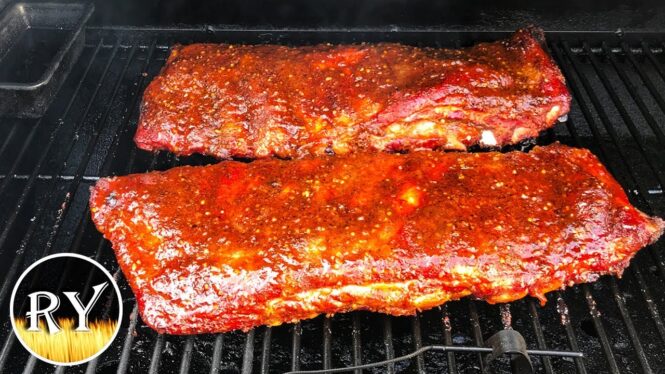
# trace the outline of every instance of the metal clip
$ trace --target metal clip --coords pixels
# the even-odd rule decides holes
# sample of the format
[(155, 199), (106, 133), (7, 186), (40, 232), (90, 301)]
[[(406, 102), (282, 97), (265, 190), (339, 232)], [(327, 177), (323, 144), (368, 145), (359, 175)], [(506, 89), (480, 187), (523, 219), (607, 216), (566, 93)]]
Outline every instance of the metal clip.
[(527, 352), (526, 342), (521, 334), (514, 330), (501, 330), (486, 340), (486, 346), (492, 348), (492, 352), (487, 354), (484, 359), (485, 367), (485, 372), (490, 372), (491, 363), (504, 355), (510, 355), (511, 368), (513, 373), (518, 374), (533, 374), (533, 367), (530, 358)]

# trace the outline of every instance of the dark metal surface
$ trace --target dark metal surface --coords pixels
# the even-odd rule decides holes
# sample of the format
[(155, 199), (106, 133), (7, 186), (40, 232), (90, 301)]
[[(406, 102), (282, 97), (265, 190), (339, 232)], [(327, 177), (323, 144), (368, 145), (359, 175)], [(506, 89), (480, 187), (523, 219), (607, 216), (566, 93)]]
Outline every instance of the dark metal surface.
[[(133, 373), (261, 373), (336, 368), (393, 359), (430, 346), (456, 346), (458, 351), (424, 349), (409, 359), (361, 372), (418, 373), (481, 373), (485, 368), (483, 352), (465, 351), (462, 347), (482, 347), (496, 332), (511, 328), (523, 336), (528, 350), (581, 351), (585, 358), (551, 357), (530, 355), (535, 373), (660, 373), (665, 371), (665, 242), (641, 250), (621, 279), (604, 277), (594, 283), (550, 293), (544, 306), (529, 298), (505, 305), (492, 305), (467, 298), (411, 317), (394, 317), (362, 312), (320, 317), (297, 324), (217, 335), (169, 336), (157, 334), (141, 322), (134, 299), (109, 246), (90, 222), (87, 200), (89, 187), (101, 176), (167, 169), (175, 165), (211, 163), (215, 160), (197, 156), (179, 158), (167, 153), (149, 153), (138, 150), (132, 142), (142, 90), (164, 63), (171, 43), (198, 41), (313, 43), (322, 41), (345, 42), (390, 40), (423, 45), (456, 46), (506, 35), (501, 33), (387, 32), (278, 32), (206, 29), (87, 29), (88, 44), (42, 120), (7, 118), (0, 120), (0, 339), (0, 372)], [(629, 194), (632, 202), (646, 213), (665, 216), (665, 198), (662, 185), (665, 180), (665, 48), (661, 34), (603, 34), (549, 33), (549, 46), (565, 74), (575, 99), (567, 122), (542, 135), (537, 142), (543, 145), (555, 141), (590, 148), (605, 164)], [(17, 343), (7, 319), (9, 292), (22, 270), (46, 254), (69, 251), (95, 258), (114, 274), (123, 293), (125, 316), (120, 334), (109, 350), (87, 365), (57, 369), (33, 358)]]
[(532, 23), (549, 30), (603, 31), (628, 30), (665, 30), (665, 4), (659, 0), (570, 0), (548, 1), (502, 0), (497, 1), (475, 0), (446, 0), (442, 1), (420, 0), (239, 0), (213, 1), (163, 0), (140, 1), (130, 0), (89, 0), (95, 3), (98, 10), (91, 21), (96, 25), (133, 25), (137, 26), (154, 25), (237, 25), (247, 28), (336, 28), (340, 29), (357, 28), (413, 28), (471, 30), (483, 29), (510, 30)]
[(0, 115), (37, 118), (44, 114), (53, 98), (83, 49), (85, 38), (85, 30), (84, 26), (94, 9), (93, 4), (79, 3), (64, 4), (46, 3), (17, 3), (0, 12)]

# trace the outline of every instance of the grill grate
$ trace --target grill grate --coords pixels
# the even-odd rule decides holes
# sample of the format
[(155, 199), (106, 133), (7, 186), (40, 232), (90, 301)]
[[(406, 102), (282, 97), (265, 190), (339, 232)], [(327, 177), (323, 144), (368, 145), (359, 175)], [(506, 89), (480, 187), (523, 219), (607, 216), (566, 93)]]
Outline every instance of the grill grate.
[[(223, 334), (179, 337), (158, 335), (141, 322), (134, 299), (110, 249), (91, 223), (87, 206), (88, 188), (101, 176), (167, 169), (175, 165), (212, 163), (214, 159), (198, 156), (179, 158), (165, 152), (152, 154), (138, 150), (132, 143), (142, 91), (164, 63), (171, 43), (201, 41), (307, 43), (319, 42), (400, 41), (405, 43), (456, 47), (475, 40), (494, 39), (500, 34), (421, 31), (380, 32), (191, 30), (179, 29), (88, 29), (88, 44), (46, 115), (40, 120), (0, 119), (0, 241), (0, 304), (6, 317), (10, 290), (22, 269), (48, 253), (70, 251), (93, 257), (114, 273), (122, 292), (126, 314), (120, 334), (108, 351), (87, 365), (57, 369), (30, 356), (16, 341), (8, 319), (0, 320), (0, 372), (232, 373), (262, 373), (336, 368), (392, 359), (424, 347), (436, 345), (481, 347), (497, 330), (514, 329), (523, 335), (530, 349), (583, 352), (584, 358), (531, 356), (536, 373), (657, 373), (665, 371), (665, 256), (663, 241), (640, 252), (620, 281), (606, 276), (597, 282), (549, 294), (544, 308), (531, 299), (498, 306), (466, 299), (411, 317), (391, 317), (363, 312), (317, 318), (292, 325)], [(542, 135), (539, 144), (555, 141), (590, 148), (627, 190), (633, 203), (647, 213), (665, 217), (665, 96), (665, 48), (658, 34), (632, 35), (555, 33), (548, 35), (551, 51), (563, 70), (575, 99), (567, 122)], [(481, 373), (485, 368), (482, 353), (427, 351), (409, 359), (363, 372), (412, 373), (442, 372), (455, 373)]]

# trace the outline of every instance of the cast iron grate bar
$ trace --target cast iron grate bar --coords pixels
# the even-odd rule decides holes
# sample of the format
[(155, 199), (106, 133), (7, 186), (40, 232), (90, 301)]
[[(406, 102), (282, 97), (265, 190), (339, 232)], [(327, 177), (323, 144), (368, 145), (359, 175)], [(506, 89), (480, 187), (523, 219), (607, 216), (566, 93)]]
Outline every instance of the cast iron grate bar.
[[(444, 335), (444, 341), (445, 345), (451, 346), (453, 345), (452, 334), (452, 326), (448, 310), (448, 304), (441, 307), (442, 316), (442, 320)], [(447, 355), (448, 371), (452, 374), (458, 374), (454, 352), (450, 351)]]
[[(106, 158), (100, 172), (100, 175), (110, 175), (112, 166), (118, 155), (118, 150), (121, 140), (120, 132), (125, 129), (130, 125), (130, 120), (135, 113), (140, 95), (140, 93), (145, 83), (145, 77), (141, 74), (135, 91), (133, 94), (132, 104), (120, 128), (121, 130), (117, 132), (112, 144), (106, 156)], [(87, 206), (78, 225), (77, 232), (70, 248), (70, 251), (78, 253), (80, 248), (82, 237), (91, 220), (89, 212), (89, 206)], [(129, 174), (132, 171), (136, 156), (136, 150), (132, 148), (126, 168), (124, 171)], [(154, 43), (148, 50), (144, 65), (142, 67), (141, 72), (146, 71), (151, 60), (154, 50)], [(97, 249), (95, 257), (98, 258), (101, 252), (101, 249)], [(97, 247), (100, 248), (104, 241), (101, 239)]]
[[(358, 313), (354, 313), (352, 317), (352, 334), (353, 356), (353, 366), (358, 366), (362, 365), (361, 329), (361, 325)], [(360, 370), (355, 370), (354, 373), (356, 374), (360, 374), (363, 372)]]
[[(616, 73), (620, 76), (621, 80), (631, 93), (633, 98), (644, 116), (649, 126), (653, 131), (660, 143), (665, 144), (665, 136), (656, 121), (652, 114), (648, 109), (646, 104), (637, 92), (637, 89), (627, 76), (625, 71), (618, 66), (615, 54), (608, 51), (607, 45), (603, 43), (604, 54), (611, 63)], [(632, 50), (624, 43), (621, 44), (625, 55), (648, 89), (650, 93), (662, 110), (665, 110), (665, 103), (651, 81), (647, 79), (646, 74), (635, 59)]]
[[(138, 322), (138, 308), (136, 304), (130, 314), (130, 321), (129, 326), (126, 333), (124, 342), (122, 348), (120, 359), (117, 370), (118, 373), (123, 373), (127, 372), (129, 364), (129, 360), (124, 358), (129, 356), (131, 352), (134, 331)], [(94, 374), (96, 367), (97, 361), (95, 360), (88, 365), (88, 371)]]
[[(635, 125), (629, 116), (625, 108), (618, 97), (616, 92), (609, 84), (607, 75), (602, 70), (599, 66), (594, 56), (590, 51), (588, 45), (584, 42), (583, 47), (588, 55), (595, 72), (599, 76), (602, 83), (615, 105), (619, 110), (620, 114), (631, 134), (635, 139), (641, 153), (644, 157), (652, 171), (658, 178), (662, 186), (663, 184), (659, 174), (652, 161), (647, 155), (644, 144), (639, 139), (636, 135), (637, 131)], [(612, 292), (619, 308), (620, 313), (638, 357), (641, 365), (646, 373), (651, 373), (652, 371), (647, 360), (636, 330), (623, 301), (624, 299), (616, 286), (616, 282), (612, 281)], [(595, 302), (592, 298), (588, 286), (585, 285), (584, 289), (590, 304), (595, 307)], [(589, 86), (588, 81), (585, 76), (580, 78), (588, 93)], [(579, 74), (578, 62), (573, 60), (573, 65)], [(639, 97), (636, 93), (633, 98)], [(601, 109), (598, 105), (596, 109)], [(604, 341), (606, 341), (606, 336), (604, 336)], [(593, 317), (597, 320), (599, 318)], [(602, 334), (607, 335), (603, 332)]]
[[(608, 76), (605, 73), (599, 66), (595, 55), (589, 52), (589, 47), (585, 42), (584, 48), (589, 55), (589, 59), (594, 69), (595, 73), (599, 76), (602, 83), (615, 106), (618, 110), (622, 119), (633, 138), (651, 171), (656, 177), (663, 187), (665, 184), (661, 173), (655, 163), (646, 150), (646, 146), (643, 141), (635, 124), (614, 88), (610, 85)], [(652, 126), (652, 123), (648, 120), (648, 116), (645, 115), (647, 122), (656, 135), (659, 140), (658, 135), (662, 135), (656, 125)], [(639, 96), (634, 90), (633, 97), (636, 101)], [(587, 77), (582, 77), (583, 82), (587, 82)], [(578, 65), (578, 61), (573, 61), (574, 66)]]
[[(395, 358), (393, 342), (393, 338), (391, 317), (387, 315), (383, 317), (383, 338), (384, 343), (385, 353), (386, 360), (391, 360)], [(386, 372), (389, 374), (393, 374), (395, 371), (395, 364), (388, 364), (386, 367)]]
[(261, 361), (261, 374), (265, 374), (269, 373), (270, 355), (271, 342), (272, 334), (272, 327), (266, 327), (264, 331), (263, 338), (262, 350)]
[[(649, 48), (647, 43), (643, 41), (641, 44), (642, 46), (642, 50), (650, 61), (651, 62), (653, 66), (659, 74), (661, 78), (665, 80), (665, 71), (657, 60), (653, 53), (651, 48), (650, 47)], [(662, 109), (665, 110), (665, 108)]]
[[(41, 148), (41, 155), (34, 169), (33, 173), (29, 179), (23, 191), (9, 217), (4, 223), (3, 229), (0, 235), (0, 254), (2, 254), (5, 241), (6, 241), (19, 213), (20, 208), (23, 206), (35, 181), (35, 177), (46, 160), (50, 150), (55, 142), (57, 134), (64, 124), (64, 119), (69, 112), (83, 82), (83, 78), (76, 88), (74, 94), (68, 103), (61, 118), (51, 132), (48, 143)], [(43, 122), (41, 118), (32, 128), (25, 140), (9, 171), (9, 175), (15, 174), (28, 149), (32, 149), (32, 140), (37, 130)], [(12, 178), (5, 178), (0, 186), (0, 195), (4, 196)], [(86, 77), (95, 60), (96, 55), (99, 51), (99, 45), (95, 50), (89, 64), (84, 73), (84, 77)], [(110, 66), (110, 58), (109, 62), (105, 68), (104, 73), (104, 77)], [(96, 88), (94, 97), (102, 83), (101, 79)], [(84, 112), (84, 118), (90, 108), (88, 106)], [(89, 100), (89, 105), (92, 105), (93, 100)], [(78, 124), (81, 126), (82, 121)], [(54, 174), (62, 174), (60, 172)]]
[(254, 351), (254, 347), (255, 329), (251, 329), (246, 335), (245, 344), (245, 348), (243, 354), (241, 374), (252, 374)]
[(613, 350), (612, 350), (607, 331), (606, 331), (601, 318), (601, 313), (598, 309), (597, 304), (592, 295), (587, 285), (582, 285), (585, 298), (589, 309), (589, 313), (591, 316), (595, 330), (598, 334), (604, 352), (607, 358), (610, 372), (614, 374), (618, 374), (620, 373)]
[[(126, 372), (129, 366), (132, 345), (138, 321), (138, 309), (135, 303), (129, 318), (129, 327), (124, 341), (117, 372), (122, 373)], [(152, 43), (148, 50), (137, 86), (137, 93), (146, 84), (145, 80), (146, 72), (153, 59), (153, 53), (155, 49), (154, 43)], [(150, 372), (156, 372), (159, 368), (159, 361), (158, 359), (161, 354), (164, 343), (162, 335), (159, 335), (155, 343), (151, 364), (149, 368)], [(118, 154), (117, 149), (121, 139), (116, 138), (107, 156), (110, 155), (105, 162), (101, 174), (106, 176), (110, 171), (110, 166), (115, 158)], [(138, 172), (139, 170), (135, 169), (135, 165), (137, 153), (134, 147), (131, 149), (127, 164), (125, 166), (124, 173)], [(133, 99), (134, 103), (131, 110), (125, 119), (125, 126), (128, 125), (130, 120), (136, 112), (139, 95), (135, 94)], [(151, 158), (147, 170), (153, 170), (162, 154), (154, 153)], [(86, 223), (79, 225), (79, 230), (85, 229), (89, 221), (89, 208), (85, 209), (83, 220)], [(114, 272), (114, 277), (120, 276), (120, 268)], [(72, 244), (76, 247), (80, 246), (81, 241), (76, 241)], [(106, 242), (100, 237), (100, 246)], [(101, 251), (99, 249), (96, 254), (98, 257)], [(82, 236), (82, 231), (76, 236), (78, 237)]]
[(153, 350), (153, 354), (152, 354), (150, 367), (148, 372), (152, 374), (153, 373), (158, 373), (160, 364), (160, 358), (163, 350), (164, 344), (164, 335), (158, 334)]
[(19, 126), (19, 122), (15, 122), (12, 126), (12, 127), (8, 134), (5, 135), (5, 139), (0, 147), (0, 155), (3, 155), (5, 151), (13, 139), (16, 133)]
[(180, 374), (184, 374), (189, 372), (190, 368), (191, 357), (193, 353), (194, 347), (194, 336), (190, 334), (186, 339), (185, 347), (184, 347), (179, 370)]
[[(645, 199), (647, 192), (642, 184), (638, 183), (639, 177), (636, 171), (632, 168), (628, 162), (629, 158), (626, 150), (620, 146), (620, 137), (611, 122), (608, 115), (604, 109), (604, 107), (600, 102), (598, 96), (593, 94), (593, 90), (585, 74), (581, 73), (580, 68), (579, 61), (570, 55), (568, 43), (563, 42), (564, 51), (571, 62), (576, 76), (581, 82), (588, 97), (594, 105), (603, 125), (603, 127), (608, 133), (620, 155), (624, 168), (628, 170), (631, 178), (631, 185), (635, 187), (639, 192), (638, 199), (645, 205), (649, 206), (649, 210), (646, 212), (652, 213), (649, 204)], [(602, 138), (596, 126), (596, 122), (590, 112), (583, 100), (579, 100), (580, 106), (588, 123), (592, 129), (593, 135), (599, 145), (604, 149)], [(576, 97), (582, 97), (576, 85), (570, 85)], [(615, 169), (608, 161), (607, 152), (603, 152), (607, 167), (611, 170)], [(565, 62), (561, 65), (566, 71), (568, 63), (561, 57), (560, 61)], [(574, 75), (568, 74), (569, 78)]]
[(647, 282), (645, 281), (644, 277), (637, 266), (632, 267), (632, 271), (637, 281), (640, 286), (640, 291), (650, 312), (653, 316), (657, 328), (660, 336), (663, 342), (665, 342), (665, 324), (652, 295), (647, 286)]
[[(485, 345), (482, 329), (478, 312), (476, 305), (474, 300), (468, 300), (468, 305), (470, 317), (470, 322), (473, 330), (473, 334), (475, 345), (480, 347)], [(477, 356), (478, 362), (478, 367), (480, 368), (481, 372), (485, 372), (486, 369), (484, 364), (483, 355), (479, 352)]]
[[(131, 48), (129, 55), (126, 59), (127, 60), (114, 86), (108, 106), (99, 122), (102, 126), (95, 128), (87, 144), (82, 160), (80, 161), (69, 189), (60, 205), (56, 219), (49, 233), (48, 239), (45, 245), (45, 250), (49, 252), (53, 244), (54, 239), (58, 235), (61, 224), (71, 205), (71, 201), (78, 188), (78, 186), (96, 148), (103, 130), (103, 125), (107, 123), (112, 107), (113, 102), (115, 102), (118, 91), (122, 84), (128, 68), (131, 63), (136, 51), (136, 48)], [(114, 48), (112, 60), (114, 59), (117, 49)], [(115, 132), (117, 134), (124, 129), (119, 129)]]
[[(59, 231), (61, 223), (68, 211), (70, 204), (72, 198), (77, 191), (81, 176), (90, 160), (103, 128), (97, 127), (92, 133), (85, 150), (83, 158), (76, 170), (75, 177), (59, 206), (61, 207), (58, 211), (55, 221), (50, 230), (44, 250), (44, 255), (50, 252), (54, 238), (56, 237)], [(131, 63), (136, 50), (132, 48), (112, 91), (110, 102), (113, 103), (125, 76), (128, 68)], [(112, 107), (111, 105), (108, 105), (99, 123), (105, 124), (107, 120)], [(109, 59), (109, 64), (114, 60), (117, 54), (118, 48), (114, 48), (111, 56)], [(96, 99), (97, 89), (92, 99)], [(65, 273), (61, 282), (62, 283), (67, 274)], [(84, 116), (81, 120), (82, 122), (87, 118)], [(29, 371), (24, 370), (24, 373), (28, 373)], [(96, 88), (99, 88), (99, 83)]]
[(325, 315), (323, 322), (323, 369), (330, 369), (332, 366), (332, 352), (331, 354), (332, 348), (332, 339), (331, 318)]
[[(641, 274), (636, 266), (631, 266), (637, 278), (640, 285), (640, 290), (643, 294), (648, 307), (653, 316), (656, 321), (657, 327), (661, 336), (665, 340), (665, 326), (655, 305), (644, 280)], [(579, 146), (582, 144), (579, 135), (569, 121), (566, 125), (566, 128), (573, 138), (575, 144)], [(576, 339), (571, 340), (574, 336), (568, 322), (566, 325), (566, 332), (571, 342), (571, 348), (578, 351)], [(665, 267), (656, 255), (653, 255), (650, 247), (649, 251), (653, 256), (654, 260), (662, 273), (665, 274)], [(578, 359), (578, 372), (585, 372), (580, 364), (582, 363)], [(601, 160), (606, 160), (606, 156), (602, 147), (601, 148), (602, 155)], [(653, 58), (648, 49), (645, 49), (649, 54)], [(593, 127), (591, 131), (595, 131)], [(585, 111), (585, 116), (587, 115)]]
[[(532, 326), (535, 332), (538, 349), (545, 350), (547, 349), (543, 331), (538, 314), (538, 310), (534, 301), (535, 300), (529, 300), (528, 303), (529, 310), (529, 314), (531, 318)], [(550, 358), (545, 355), (542, 359), (546, 374), (551, 374), (554, 370), (552, 366)]]
[[(68, 115), (74, 101), (77, 97), (79, 91), (88, 75), (90, 70), (94, 64), (96, 55), (99, 51), (100, 41), (89, 61), (81, 78), (75, 88), (72, 96), (63, 112), (63, 118)], [(12, 347), (16, 339), (14, 334), (9, 332), (2, 349), (0, 352), (0, 372), (7, 362)], [(23, 150), (28, 148), (35, 131), (39, 126), (41, 119), (33, 128), (26, 139), (14, 163), (11, 167), (13, 171), (17, 166), (24, 153)], [(4, 281), (0, 295), (0, 299), (4, 299), (4, 295), (8, 293), (9, 283)], [(10, 232), (6, 227), (0, 238), (0, 249), (6, 239), (6, 232)], [(54, 139), (54, 135), (61, 126), (61, 122), (59, 122), (50, 137), (49, 144), (51, 144), (51, 139)], [(4, 191), (7, 183), (3, 183), (0, 188), (0, 195), (4, 196)], [(18, 268), (18, 260), (14, 258), (10, 273), (14, 267)], [(46, 151), (40, 159), (41, 163), (46, 157)], [(24, 251), (18, 252), (19, 257)], [(14, 216), (11, 214), (10, 219)], [(41, 165), (39, 161), (37, 165)]]
[[(611, 345), (601, 319), (600, 318), (600, 313), (597, 309), (597, 305), (587, 285), (582, 285), (583, 290), (595, 330), (598, 334), (603, 351), (607, 359), (608, 369), (613, 373), (620, 373)], [(554, 48), (555, 53), (561, 63), (562, 70), (567, 77), (569, 86), (573, 92), (573, 96), (579, 104), (595, 138), (601, 139), (593, 118), (589, 110), (584, 103), (581, 93), (573, 82), (574, 82), (572, 73), (568, 70), (568, 65), (559, 53), (559, 48)], [(574, 65), (578, 62), (570, 55), (570, 47), (564, 42), (563, 49), (567, 56), (573, 63), (573, 68), (578, 78), (581, 71)], [(608, 158), (601, 141), (601, 160), (607, 162)], [(585, 88), (587, 93), (591, 92), (587, 82), (583, 79), (582, 83)], [(598, 108), (597, 98), (591, 94), (591, 99)], [(622, 157), (625, 163), (626, 158)]]
[[(579, 346), (578, 339), (571, 322), (571, 318), (568, 307), (565, 301), (561, 292), (557, 291), (556, 293), (557, 303), (556, 307), (561, 319), (561, 323), (565, 329), (567, 339), (570, 347), (572, 351), (580, 351)], [(584, 361), (580, 358), (575, 358), (576, 368), (578, 373), (583, 374), (587, 373), (586, 367)]]
[[(119, 362), (117, 372), (122, 373), (127, 371), (129, 364), (129, 357), (131, 350), (134, 334), (138, 320), (138, 307), (135, 305), (129, 317), (129, 326), (122, 348)], [(111, 164), (118, 154), (117, 149), (120, 143), (120, 135), (122, 131), (118, 131), (108, 152), (101, 171), (101, 175), (107, 175), (110, 170)], [(126, 115), (122, 125), (121, 130), (127, 127), (136, 110), (140, 91), (144, 84), (144, 75), (140, 74), (136, 89), (132, 96), (132, 100), (133, 104)], [(88, 225), (90, 218), (89, 211), (89, 207), (86, 207), (82, 219), (78, 226), (77, 239), (82, 237), (83, 232)], [(128, 173), (134, 171), (134, 165), (136, 157), (136, 151), (132, 149), (124, 172)], [(148, 50), (144, 65), (142, 67), (141, 72), (145, 72), (149, 65), (154, 51), (154, 44)], [(96, 260), (101, 254), (102, 248), (106, 246), (106, 241), (100, 237), (95, 254)], [(82, 241), (74, 239), (70, 248), (70, 252), (78, 252)], [(94, 372), (96, 368), (98, 357), (88, 365), (87, 372)], [(148, 169), (152, 169), (157, 161), (157, 155), (155, 153)], [(119, 270), (116, 270), (113, 277), (117, 279), (120, 275)]]
[[(48, 202), (43, 202), (38, 205), (34, 215), (35, 219), (32, 220), (19, 246), (19, 250), (13, 261), (12, 266), (4, 277), (4, 281), (0, 293), (0, 303), (4, 302), (13, 279), (22, 263), (23, 256), (26, 253), (25, 248), (47, 213), (46, 208)], [(37, 171), (42, 165), (48, 154), (49, 145), (43, 152), (33, 174), (26, 184), (16, 204), (10, 219), (6, 222), (2, 235), (0, 235), (0, 255), (5, 250), (4, 245), (11, 229), (14, 225), (20, 211), (34, 186), (35, 176)], [(95, 87), (81, 118), (78, 122), (75, 128), (79, 129), (88, 117), (89, 112), (106, 77), (112, 62), (116, 55), (117, 49), (114, 49), (112, 54), (107, 61), (101, 78)], [(56, 178), (52, 178), (47, 188), (47, 196), (54, 196), (57, 187)], [(61, 174), (67, 165), (66, 158), (61, 163), (60, 170), (54, 175)], [(70, 156), (76, 141), (70, 143), (68, 149), (65, 154)], [(60, 130), (60, 124), (55, 128)], [(45, 256), (49, 251), (44, 251)], [(90, 143), (94, 146), (94, 141)]]
[(291, 352), (292, 352), (291, 359), (291, 367), (290, 367), (292, 371), (296, 371), (300, 370), (301, 351), (301, 347), (302, 327), (300, 322), (293, 324), (292, 329)]
[(616, 280), (612, 279), (610, 281), (612, 291), (616, 302), (620, 311), (622, 319), (627, 328), (629, 336), (637, 352), (639, 361), (645, 373), (653, 373), (653, 372), (646, 356), (644, 349), (640, 340), (634, 324), (631, 319), (625, 303), (625, 297), (620, 292), (616, 283)]
[[(419, 314), (417, 314), (411, 318), (412, 323), (412, 327), (413, 345), (415, 352), (421, 349), (423, 345), (422, 339), (421, 328), (421, 323)], [(416, 366), (418, 374), (425, 374), (425, 365), (424, 358), (422, 354), (418, 354), (416, 357)]]
[[(652, 372), (636, 330), (625, 305), (624, 298), (616, 284), (616, 280), (611, 280), (611, 288), (622, 318), (628, 330), (628, 333), (636, 350), (640, 363), (646, 373)], [(647, 161), (649, 160), (645, 146), (637, 133), (638, 131), (633, 121), (629, 118), (623, 105), (618, 98), (616, 90), (609, 85), (607, 77), (602, 71), (594, 56), (590, 56), (590, 60), (595, 71), (601, 79), (604, 87), (610, 94), (617, 107), (622, 115), (622, 119), (628, 128), (630, 133), (638, 145), (639, 151)], [(621, 79), (625, 86), (631, 93), (631, 97), (638, 105), (640, 111), (663, 148), (665, 144), (661, 132), (650, 113), (644, 106), (640, 96), (632, 84), (630, 84), (624, 72), (618, 68), (614, 55), (608, 55), (607, 46), (603, 41), (602, 48), (615, 70), (620, 75)], [(649, 310), (656, 326), (662, 325), (662, 320), (655, 306)], [(660, 174), (655, 170), (653, 170), (657, 178), (660, 178)], [(647, 284), (640, 284), (641, 288), (646, 290)], [(656, 263), (660, 263), (655, 255)], [(588, 44), (583, 46), (588, 50)], [(632, 267), (637, 270), (637, 265)], [(647, 250), (652, 253), (651, 248)], [(650, 162), (648, 166), (653, 166)], [(647, 303), (648, 308), (651, 305)], [(587, 80), (583, 79), (583, 83)]]
[(224, 334), (217, 334), (214, 345), (213, 349), (211, 369), (209, 374), (217, 374), (220, 369), (221, 359), (223, 351), (223, 344)]
[[(612, 286), (611, 289), (623, 320), (643, 370), (648, 373), (652, 372), (636, 330), (623, 301), (624, 297), (620, 293), (617, 287)], [(603, 106), (599, 102), (597, 96), (593, 95), (593, 91), (587, 77), (581, 73), (581, 69), (577, 60), (571, 57), (569, 45), (565, 42), (563, 44), (565, 53), (572, 63), (573, 69), (578, 77), (600, 116), (604, 126), (610, 135), (617, 148), (621, 151), (616, 133), (609, 121)], [(620, 372), (613, 355), (607, 335), (599, 318), (600, 314), (597, 310), (597, 305), (590, 292), (588, 285), (583, 285), (584, 290), (596, 330), (598, 331), (612, 372)], [(583, 43), (583, 50), (588, 54), (595, 72), (600, 76), (604, 87), (610, 94), (615, 104), (619, 100), (614, 91), (607, 83), (607, 77), (600, 69), (587, 44)], [(636, 138), (634, 123), (629, 118), (621, 103), (618, 107), (624, 122), (628, 127), (632, 136)], [(593, 126), (593, 119), (587, 114), (589, 110), (585, 110), (583, 101), (579, 100), (588, 123)], [(635, 138), (644, 159), (648, 161), (647, 155), (640, 141)], [(599, 140), (598, 132), (593, 130), (594, 135)], [(638, 95), (634, 91), (633, 98)], [(630, 166), (626, 163), (627, 168), (631, 170)], [(602, 159), (607, 160), (606, 154)], [(567, 64), (563, 64), (564, 70)], [(576, 91), (574, 84), (572, 89)], [(612, 173), (612, 168), (608, 165)], [(626, 160), (625, 156), (621, 159)]]

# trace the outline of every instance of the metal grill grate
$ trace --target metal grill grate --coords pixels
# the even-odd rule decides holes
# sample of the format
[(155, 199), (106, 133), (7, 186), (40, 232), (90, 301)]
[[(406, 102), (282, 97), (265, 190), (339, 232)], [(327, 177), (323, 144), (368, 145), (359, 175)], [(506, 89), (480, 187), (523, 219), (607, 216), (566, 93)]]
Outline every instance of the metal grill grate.
[[(489, 33), (454, 33), (427, 31), (380, 32), (189, 30), (88, 29), (88, 45), (44, 118), (38, 120), (0, 119), (0, 235), (0, 304), (6, 317), (9, 293), (20, 272), (36, 259), (53, 252), (77, 252), (94, 258), (113, 271), (123, 293), (126, 317), (120, 334), (109, 350), (88, 365), (58, 369), (34, 359), (17, 343), (8, 320), (0, 320), (0, 372), (86, 372), (151, 373), (160, 372), (261, 373), (336, 368), (390, 359), (429, 345), (483, 346), (487, 338), (503, 329), (514, 329), (524, 335), (529, 349), (583, 351), (585, 358), (532, 356), (536, 373), (659, 373), (665, 370), (665, 254), (663, 241), (640, 252), (621, 280), (605, 276), (596, 282), (549, 294), (544, 308), (531, 299), (498, 306), (466, 299), (411, 317), (394, 317), (362, 312), (319, 318), (292, 325), (223, 334), (180, 337), (158, 335), (139, 320), (134, 299), (110, 249), (90, 221), (87, 203), (88, 189), (98, 177), (167, 169), (175, 165), (211, 163), (215, 160), (198, 156), (178, 158), (170, 154), (140, 152), (132, 143), (142, 91), (163, 64), (173, 42), (201, 41), (307, 43), (317, 42), (400, 41), (413, 44), (455, 46), (502, 35)], [(567, 122), (539, 137), (539, 144), (555, 141), (590, 148), (627, 190), (633, 203), (647, 213), (665, 217), (665, 55), (659, 34), (633, 35), (550, 33), (549, 46), (567, 78), (575, 99)], [(476, 352), (428, 352), (414, 358), (364, 372), (415, 373), (437, 372), (478, 373), (484, 369), (483, 355)]]

